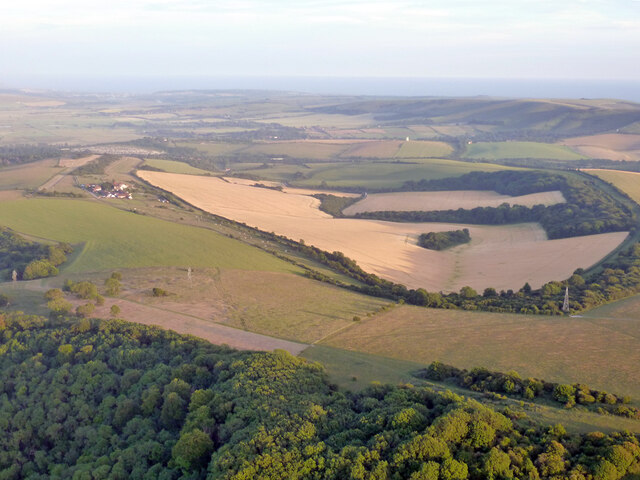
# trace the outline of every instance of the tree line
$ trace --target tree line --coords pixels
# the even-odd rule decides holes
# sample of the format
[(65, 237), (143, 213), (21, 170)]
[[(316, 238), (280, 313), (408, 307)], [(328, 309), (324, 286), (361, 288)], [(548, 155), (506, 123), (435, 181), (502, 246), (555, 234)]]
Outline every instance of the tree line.
[(632, 478), (640, 472), (640, 439), (631, 433), (568, 435), (562, 426), (546, 427), (506, 408), (501, 411), (448, 392), (440, 393), (426, 387), (374, 385), (359, 393), (340, 391), (327, 382), (323, 368), (279, 350), (273, 353), (240, 352), (153, 327), (120, 321), (84, 321), (52, 320), (16, 313), (3, 313), (0, 320), (0, 469), (3, 478), (63, 479), (127, 479), (131, 478), (256, 480), (293, 479), (449, 480), (518, 478), (596, 480)]
[(628, 405), (631, 400), (629, 396), (622, 396), (591, 388), (583, 383), (565, 384), (550, 382), (534, 378), (523, 379), (518, 373), (513, 371), (506, 373), (496, 372), (480, 367), (469, 370), (456, 368), (436, 361), (432, 363), (425, 369), (419, 371), (416, 375), (421, 378), (439, 381), (448, 381), (460, 387), (479, 392), (492, 392), (530, 400), (543, 400), (560, 403), (567, 409), (580, 405), (590, 410), (603, 414), (611, 414), (631, 418), (640, 419), (640, 409)]
[(596, 187), (592, 180), (574, 175), (533, 171), (525, 172), (507, 170), (495, 172), (472, 172), (461, 176), (437, 180), (425, 180), (406, 182), (400, 191), (489, 190), (508, 195), (516, 196), (558, 190), (562, 192), (566, 202), (548, 206), (540, 205), (529, 207), (505, 203), (497, 207), (477, 207), (473, 209), (465, 209), (434, 211), (394, 211), (364, 212), (356, 214), (355, 218), (377, 219), (389, 221), (412, 222), (443, 222), (494, 225), (500, 225), (525, 222), (539, 222), (545, 230), (550, 239), (566, 238), (585, 235), (630, 230), (636, 226), (637, 219), (631, 209), (608, 193)]
[(29, 280), (58, 275), (57, 267), (66, 261), (66, 255), (72, 252), (73, 248), (68, 243), (59, 243), (55, 245), (46, 245), (28, 241), (5, 227), (0, 227), (0, 271), (7, 280), (12, 279), (13, 271), (16, 271), (18, 280)]
[(64, 152), (58, 147), (46, 144), (14, 144), (0, 146), (0, 166), (6, 166), (23, 164), (51, 158), (62, 158)]

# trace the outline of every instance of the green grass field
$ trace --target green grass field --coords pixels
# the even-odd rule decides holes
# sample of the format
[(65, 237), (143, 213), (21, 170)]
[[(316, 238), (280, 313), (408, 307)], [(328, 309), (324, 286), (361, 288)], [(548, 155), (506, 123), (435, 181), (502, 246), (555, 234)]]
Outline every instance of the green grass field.
[(603, 180), (613, 185), (617, 188), (631, 197), (635, 202), (640, 204), (640, 174), (634, 172), (630, 172), (607, 170), (587, 170), (587, 173), (597, 176)]
[(515, 370), (525, 377), (531, 376), (557, 382), (580, 382), (616, 393), (640, 397), (640, 373), (636, 367), (640, 362), (640, 319), (614, 320), (599, 318), (576, 318), (533, 316), (427, 309), (403, 306), (367, 319), (326, 339), (323, 344), (330, 346), (380, 355), (403, 360), (426, 363), (436, 360), (463, 368), (482, 366), (500, 371)]
[(185, 174), (202, 175), (211, 174), (209, 171), (197, 168), (183, 162), (159, 159), (146, 159), (144, 164), (161, 170), (165, 172), (172, 173)]
[(473, 163), (439, 159), (429, 159), (414, 163), (386, 162), (363, 162), (344, 164), (319, 170), (308, 179), (296, 181), (296, 185), (307, 186), (319, 186), (323, 181), (332, 187), (395, 188), (399, 188), (404, 182), (412, 180), (416, 181), (422, 179), (438, 179), (462, 175), (474, 171), (485, 171), (489, 172), (507, 169), (508, 167), (483, 163)]
[(118, 210), (96, 201), (57, 199), (26, 199), (0, 202), (0, 217), (2, 224), (20, 232), (43, 238), (75, 244), (84, 243), (82, 254), (67, 268), (69, 272), (110, 270), (119, 268), (153, 266), (214, 267), (299, 273), (300, 269), (257, 249), (207, 230), (177, 224), (142, 215)]
[(534, 158), (564, 160), (568, 161), (586, 158), (565, 146), (552, 144), (533, 142), (525, 142), (512, 141), (508, 142), (480, 142), (469, 145), (464, 155), (467, 158), (481, 160), (495, 160), (511, 158)]
[(431, 157), (443, 157), (452, 153), (453, 149), (451, 146), (443, 142), (429, 141), (411, 141), (403, 143), (399, 151), (396, 153), (395, 158), (408, 158)]
[(62, 172), (63, 168), (56, 167), (57, 161), (49, 160), (46, 160), (18, 166), (0, 168), (0, 190), (26, 189), (35, 189), (43, 184), (53, 176)]

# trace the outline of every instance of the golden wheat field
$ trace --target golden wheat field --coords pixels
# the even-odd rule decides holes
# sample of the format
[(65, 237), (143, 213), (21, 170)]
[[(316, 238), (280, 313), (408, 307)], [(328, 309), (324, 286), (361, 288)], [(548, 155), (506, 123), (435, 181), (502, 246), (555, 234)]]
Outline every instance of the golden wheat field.
[[(598, 261), (623, 241), (627, 234), (623, 232), (547, 241), (545, 232), (538, 224), (530, 223), (505, 226), (472, 226), (438, 223), (398, 223), (368, 220), (336, 219), (318, 209), (319, 201), (312, 197), (226, 182), (218, 178), (145, 171), (139, 171), (138, 175), (150, 183), (173, 193), (203, 210), (268, 231), (306, 242), (328, 251), (340, 251), (357, 262), (365, 270), (390, 280), (415, 288), (421, 287), (430, 290), (455, 291), (466, 285), (479, 289), (491, 286), (498, 289), (516, 289), (528, 282), (535, 288), (550, 280), (567, 278), (577, 267), (588, 267)], [(431, 231), (444, 231), (464, 228), (469, 228), (472, 242), (441, 252), (427, 250), (415, 245), (419, 234)]]
[(544, 192), (520, 196), (514, 196), (503, 195), (490, 191), (470, 191), (413, 192), (398, 192), (375, 194), (370, 194), (365, 198), (343, 210), (345, 215), (354, 215), (358, 213), (380, 211), (429, 211), (459, 209), (472, 209), (476, 207), (497, 207), (505, 202), (511, 205), (533, 206), (538, 204), (549, 205), (566, 202), (560, 191)]

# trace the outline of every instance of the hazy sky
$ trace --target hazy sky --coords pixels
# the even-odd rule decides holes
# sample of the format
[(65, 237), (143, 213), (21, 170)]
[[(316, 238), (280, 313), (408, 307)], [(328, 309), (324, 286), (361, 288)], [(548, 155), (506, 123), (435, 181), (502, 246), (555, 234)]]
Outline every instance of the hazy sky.
[(149, 75), (217, 76), (268, 75), (532, 78), (640, 79), (640, 0), (438, 0), (426, 1), (328, 0), (324, 1), (192, 0), (10, 0), (0, 5), (0, 81), (32, 75), (132, 76)]

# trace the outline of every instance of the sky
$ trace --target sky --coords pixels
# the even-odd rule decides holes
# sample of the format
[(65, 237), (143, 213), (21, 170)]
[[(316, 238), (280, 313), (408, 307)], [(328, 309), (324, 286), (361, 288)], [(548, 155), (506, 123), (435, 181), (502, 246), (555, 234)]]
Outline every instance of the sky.
[(281, 1), (239, 0), (11, 0), (0, 4), (0, 87), (35, 78), (159, 77), (359, 77), (568, 79), (640, 81), (640, 0), (405, 0), (385, 1), (371, 0)]

